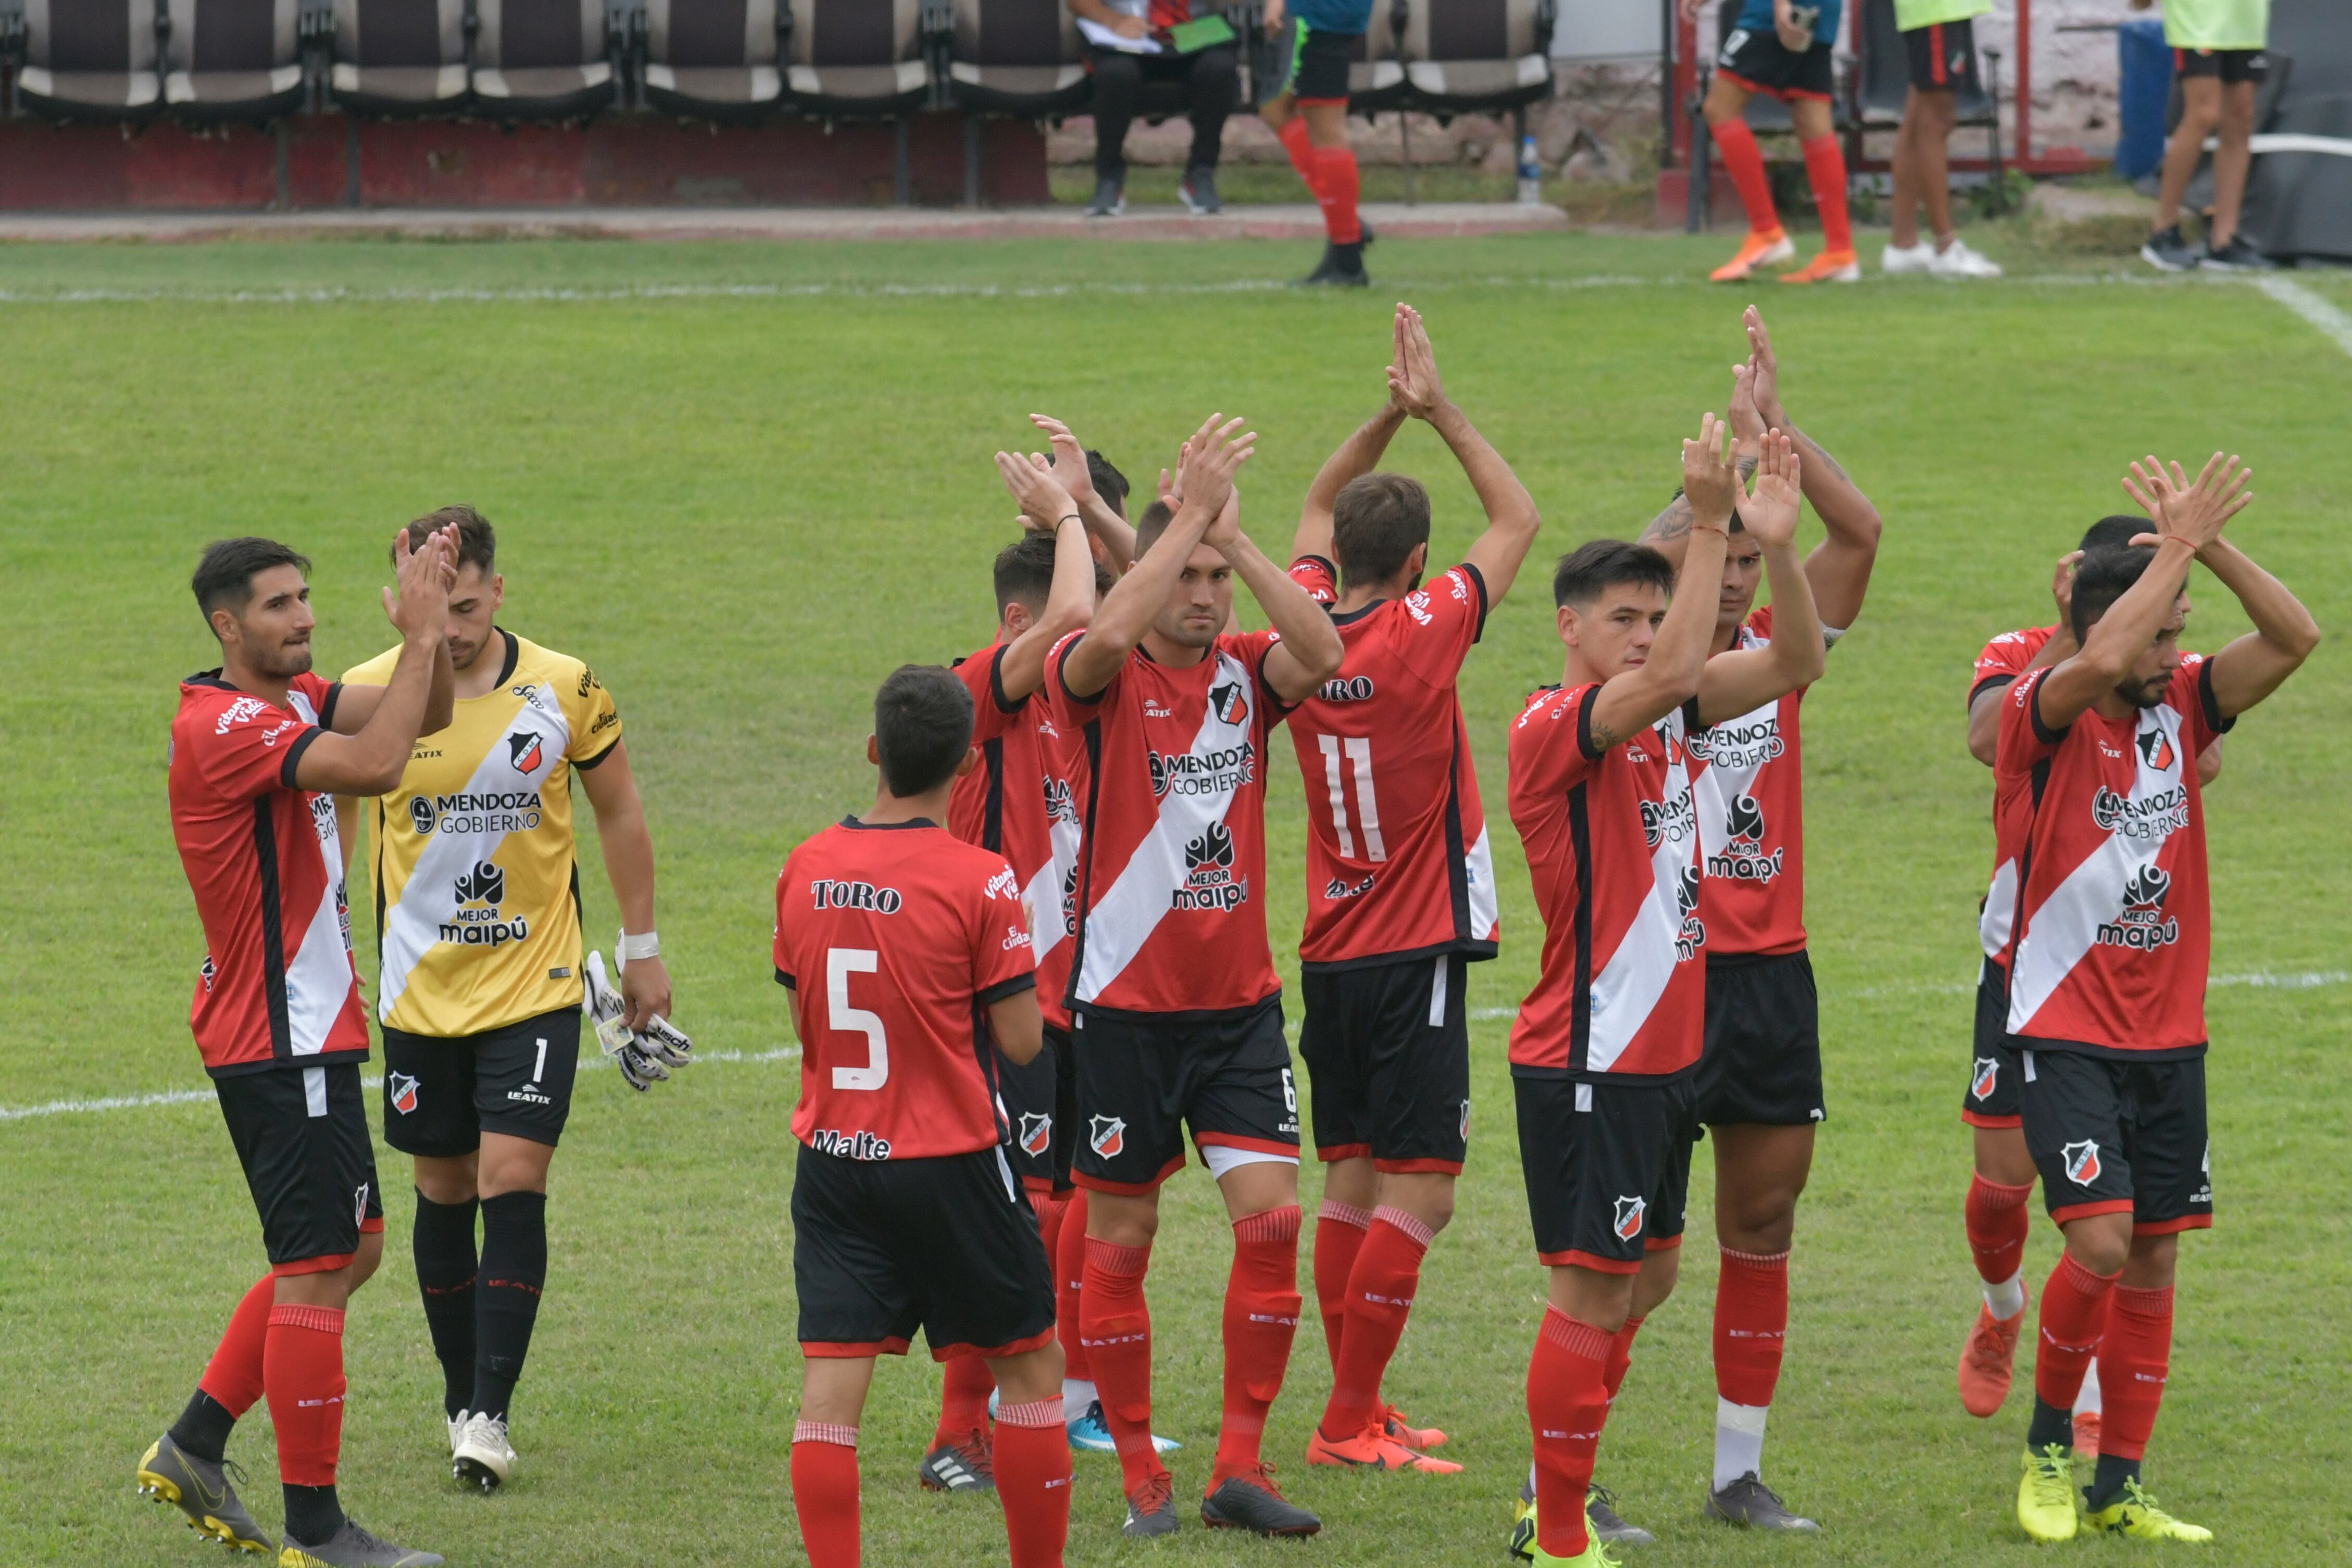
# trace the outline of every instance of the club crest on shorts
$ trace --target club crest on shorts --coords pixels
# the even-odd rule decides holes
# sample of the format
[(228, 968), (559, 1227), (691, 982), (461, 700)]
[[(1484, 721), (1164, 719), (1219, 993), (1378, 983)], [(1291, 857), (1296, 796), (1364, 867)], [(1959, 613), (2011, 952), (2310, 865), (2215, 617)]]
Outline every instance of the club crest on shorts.
[(1051, 1145), (1052, 1118), (1050, 1114), (1039, 1113), (1022, 1113), (1017, 1145), (1024, 1154), (1034, 1157), (1044, 1156)]
[(2095, 1182), (2101, 1173), (2098, 1143), (2094, 1140), (2083, 1140), (2063, 1145), (2061, 1151), (2065, 1174), (2071, 1182), (2086, 1187)]
[(1465, 1143), (1469, 1132), (1471, 1114), (1471, 1102), (1466, 1098), (1461, 1101), (1459, 1135)]
[(415, 1113), (418, 1103), (420, 1085), (418, 1078), (393, 1071), (386, 1076), (390, 1103), (395, 1111), (404, 1115)]
[(1996, 1087), (1999, 1064), (1997, 1059), (1979, 1057), (1975, 1061), (1970, 1091), (1971, 1096), (1979, 1101), (1989, 1100)]
[(355, 1225), (363, 1224), (366, 1217), (366, 1208), (372, 1183), (360, 1183), (355, 1190), (355, 1206), (354, 1218)]
[(1090, 1118), (1088, 1145), (1097, 1155), (1105, 1158), (1113, 1158), (1124, 1151), (1124, 1120), (1116, 1116), (1096, 1115)]
[(1614, 1201), (1614, 1233), (1620, 1240), (1631, 1241), (1642, 1233), (1647, 1201), (1640, 1197), (1619, 1197)]

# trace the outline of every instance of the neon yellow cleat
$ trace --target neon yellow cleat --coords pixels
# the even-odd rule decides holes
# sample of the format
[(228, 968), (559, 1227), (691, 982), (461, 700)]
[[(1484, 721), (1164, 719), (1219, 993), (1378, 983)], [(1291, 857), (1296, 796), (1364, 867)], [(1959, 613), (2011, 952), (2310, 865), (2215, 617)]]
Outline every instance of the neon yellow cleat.
[(1621, 1568), (1620, 1561), (1608, 1548), (1588, 1517), (1587, 1546), (1580, 1553), (1567, 1557), (1544, 1552), (1538, 1542), (1538, 1507), (1530, 1500), (1516, 1523), (1508, 1540), (1508, 1553), (1514, 1561), (1534, 1564), (1542, 1568)]
[(2073, 1540), (2080, 1528), (2071, 1456), (2065, 1448), (2053, 1443), (2039, 1453), (2028, 1449), (2023, 1456), (2022, 1471), (2017, 1497), (2017, 1520), (2029, 1537), (2039, 1542), (2056, 1542)]
[(2116, 1501), (2088, 1515), (2089, 1525), (2099, 1533), (2147, 1540), (2162, 1540), (2198, 1543), (2209, 1542), (2214, 1538), (2211, 1530), (2177, 1519), (2161, 1509), (2136, 1478), (2126, 1481), (2124, 1495)]

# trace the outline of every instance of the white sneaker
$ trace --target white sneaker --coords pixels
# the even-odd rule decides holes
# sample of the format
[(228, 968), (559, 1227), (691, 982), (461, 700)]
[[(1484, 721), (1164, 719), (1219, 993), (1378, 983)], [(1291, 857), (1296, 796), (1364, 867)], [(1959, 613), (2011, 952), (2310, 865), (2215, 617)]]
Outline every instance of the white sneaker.
[(462, 1409), (453, 1417), (448, 1417), (446, 1421), (449, 1444), (454, 1458), (458, 1448), (468, 1422), (467, 1412)]
[(1964, 241), (1955, 238), (1948, 248), (1933, 253), (1929, 265), (1932, 275), (1943, 277), (1997, 277), (2002, 276), (2002, 267), (1969, 247)]
[(453, 1452), (453, 1475), (458, 1479), (477, 1486), (486, 1492), (493, 1490), (507, 1479), (518, 1457), (509, 1443), (506, 1420), (478, 1412), (468, 1416)]
[(1890, 244), (1883, 249), (1881, 261), (1882, 272), (1889, 275), (1930, 272), (1933, 268), (1936, 255), (1932, 246), (1923, 240), (1908, 247), (1897, 247)]

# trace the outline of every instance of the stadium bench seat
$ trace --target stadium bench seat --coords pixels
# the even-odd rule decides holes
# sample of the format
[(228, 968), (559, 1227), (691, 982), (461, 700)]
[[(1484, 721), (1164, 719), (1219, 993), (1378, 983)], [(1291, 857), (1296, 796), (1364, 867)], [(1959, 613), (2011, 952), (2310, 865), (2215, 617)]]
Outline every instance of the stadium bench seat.
[(929, 92), (930, 78), (919, 0), (789, 0), (792, 13), (786, 88), (794, 108), (815, 116), (897, 117), (919, 108)]
[(158, 66), (158, 0), (24, 0), (24, 47), (15, 88), (21, 107), (52, 120), (146, 118), (159, 106), (163, 88)]
[(953, 0), (951, 30), (948, 41), (947, 83), (950, 99), (957, 107), (975, 112), (1039, 117), (1066, 114), (1080, 110), (1091, 97), (1091, 80), (1084, 65), (1074, 19), (1062, 0)]
[[(1349, 111), (1369, 117), (1382, 110), (1402, 107), (1410, 90), (1399, 43), (1409, 11), (1409, 0), (1375, 0), (1369, 26), (1351, 54), (1349, 76)], [(1290, 48), (1286, 32), (1283, 48)]]
[(774, 0), (647, 0), (642, 84), (648, 103), (668, 111), (730, 121), (756, 120), (774, 111), (782, 99), (780, 25), (791, 17)]
[(334, 100), (352, 110), (381, 114), (440, 114), (455, 112), (469, 101), (466, 0), (334, 0), (329, 84)]
[(475, 0), (478, 19), (470, 84), (478, 111), (497, 119), (560, 120), (583, 116), (614, 101), (615, 78), (605, 0)]
[(163, 90), (166, 106), (177, 118), (205, 120), (264, 120), (299, 106), (306, 91), (302, 48), (303, 0), (168, 0), (169, 30), (165, 41)]
[(1408, 0), (1401, 51), (1407, 85), (1407, 107), (1443, 117), (1464, 112), (1496, 112), (1517, 108), (1549, 96), (1553, 84), (1548, 52), (1553, 18), (1551, 0)]

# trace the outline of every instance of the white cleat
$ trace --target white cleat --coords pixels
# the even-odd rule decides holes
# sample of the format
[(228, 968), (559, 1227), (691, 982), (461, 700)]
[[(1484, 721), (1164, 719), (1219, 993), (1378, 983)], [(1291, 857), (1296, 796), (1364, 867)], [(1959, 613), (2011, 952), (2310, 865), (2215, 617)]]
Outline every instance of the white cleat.
[(1916, 241), (1910, 247), (1898, 247), (1890, 244), (1882, 251), (1881, 272), (1887, 275), (1919, 274), (1932, 272), (1936, 256), (1933, 246), (1924, 241)]
[(518, 1456), (509, 1442), (508, 1425), (504, 1419), (481, 1413), (469, 1414), (453, 1450), (452, 1476), (490, 1493), (509, 1478)]
[(1932, 254), (1929, 269), (1933, 275), (1941, 277), (1969, 278), (1988, 278), (2002, 277), (2002, 267), (1968, 246), (1964, 241), (1956, 238), (1948, 247)]
[(453, 1458), (462, 1440), (468, 1420), (468, 1413), (461, 1409), (455, 1416), (446, 1418), (447, 1437)]

